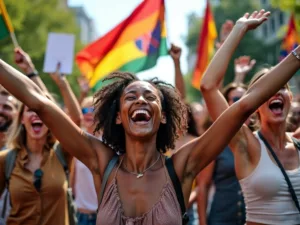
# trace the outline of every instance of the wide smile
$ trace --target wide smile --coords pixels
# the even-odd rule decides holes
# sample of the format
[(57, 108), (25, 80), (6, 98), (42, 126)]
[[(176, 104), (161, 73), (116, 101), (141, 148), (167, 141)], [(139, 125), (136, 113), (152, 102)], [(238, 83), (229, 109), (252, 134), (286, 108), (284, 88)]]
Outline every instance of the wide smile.
[(273, 114), (277, 116), (281, 116), (283, 114), (284, 104), (283, 100), (279, 98), (277, 98), (275, 99), (270, 101), (269, 104), (269, 108), (272, 112)]
[(36, 133), (40, 133), (42, 129), (44, 124), (43, 123), (42, 121), (38, 119), (35, 119), (31, 121), (31, 125), (34, 132)]
[(148, 110), (144, 109), (136, 109), (138, 110), (134, 110), (131, 114), (130, 119), (134, 124), (141, 125), (145, 125), (149, 123), (152, 118), (152, 116), (150, 112)]

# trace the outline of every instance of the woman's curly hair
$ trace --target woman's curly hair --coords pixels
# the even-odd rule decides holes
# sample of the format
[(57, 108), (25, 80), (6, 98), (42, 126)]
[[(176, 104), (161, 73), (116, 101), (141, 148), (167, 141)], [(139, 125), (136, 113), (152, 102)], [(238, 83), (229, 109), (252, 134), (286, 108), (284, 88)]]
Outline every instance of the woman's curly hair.
[[(120, 98), (125, 88), (131, 83), (137, 81), (141, 81), (135, 75), (128, 72), (113, 72), (103, 81), (113, 81), (101, 89), (94, 95), (95, 100), (94, 104), (95, 110), (94, 118), (96, 125), (94, 132), (103, 131), (102, 139), (104, 143), (112, 148), (117, 153), (126, 153), (125, 144), (125, 132), (123, 126), (116, 124), (116, 120), (117, 112), (119, 112), (120, 102)], [(159, 92), (162, 105), (162, 109), (165, 113), (166, 117), (166, 124), (161, 124), (157, 133), (156, 147), (158, 151), (165, 153), (169, 149), (174, 149), (174, 142), (179, 136), (179, 134), (186, 132), (187, 126), (187, 108), (185, 104), (181, 99), (179, 92), (171, 85), (155, 78), (147, 81), (155, 87)]]

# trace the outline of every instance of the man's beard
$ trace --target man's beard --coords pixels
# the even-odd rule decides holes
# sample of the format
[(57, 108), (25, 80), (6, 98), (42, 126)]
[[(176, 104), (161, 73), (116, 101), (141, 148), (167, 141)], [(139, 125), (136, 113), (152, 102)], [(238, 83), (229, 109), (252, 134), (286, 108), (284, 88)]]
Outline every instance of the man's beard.
[(5, 115), (1, 113), (0, 112), (0, 117), (2, 117), (6, 120), (4, 122), (0, 123), (0, 132), (6, 132), (8, 130), (12, 123), (13, 122), (12, 119), (11, 119)]

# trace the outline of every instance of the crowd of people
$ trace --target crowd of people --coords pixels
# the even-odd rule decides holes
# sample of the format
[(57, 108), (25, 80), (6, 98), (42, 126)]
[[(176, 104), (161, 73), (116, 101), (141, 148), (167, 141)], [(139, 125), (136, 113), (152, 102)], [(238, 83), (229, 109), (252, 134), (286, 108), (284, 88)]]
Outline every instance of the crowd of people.
[(178, 224), (227, 225), (300, 224), (300, 140), (300, 100), (293, 97), (288, 82), (300, 67), (300, 47), (298, 47), (276, 66), (261, 68), (253, 77), (249, 85), (244, 82), (246, 76), (252, 71), (256, 61), (247, 56), (241, 56), (235, 60), (235, 77), (233, 82), (223, 87), (225, 73), (235, 50), (246, 33), (258, 27), (268, 19), (270, 12), (261, 11), (247, 13), (235, 22), (227, 21), (223, 24), (218, 48), (202, 79), (200, 88), (205, 102), (187, 103), (185, 87), (180, 65), (181, 47), (171, 45), (169, 53), (174, 62), (175, 74), (175, 87), (157, 79), (143, 81), (130, 72), (114, 72), (104, 79), (111, 81), (93, 96), (88, 96), (89, 91), (88, 82), (84, 77), (79, 78), (80, 97), (76, 98), (66, 78), (59, 72), (60, 64), (50, 76), (59, 88), (64, 103), (62, 108), (58, 105), (39, 76), (29, 55), (20, 48), (14, 49), (15, 62), (20, 72), (0, 59), (0, 162), (1, 224), (14, 225), (28, 224), (51, 225), (174, 225)]

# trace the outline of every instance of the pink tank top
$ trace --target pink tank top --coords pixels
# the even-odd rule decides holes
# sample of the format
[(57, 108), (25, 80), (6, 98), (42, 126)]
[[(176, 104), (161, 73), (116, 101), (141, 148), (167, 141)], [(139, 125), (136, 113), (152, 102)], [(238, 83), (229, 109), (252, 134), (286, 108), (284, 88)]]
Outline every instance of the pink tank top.
[(170, 181), (170, 180), (166, 169), (164, 165), (167, 181), (161, 193), (160, 198), (156, 204), (146, 213), (139, 217), (131, 218), (125, 216), (122, 207), (121, 201), (118, 193), (116, 176), (121, 163), (120, 161), (114, 177), (111, 183), (107, 186), (103, 196), (102, 203), (100, 204), (97, 216), (97, 221), (96, 225), (182, 225), (182, 219), (180, 207), (178, 202), (174, 188)]

